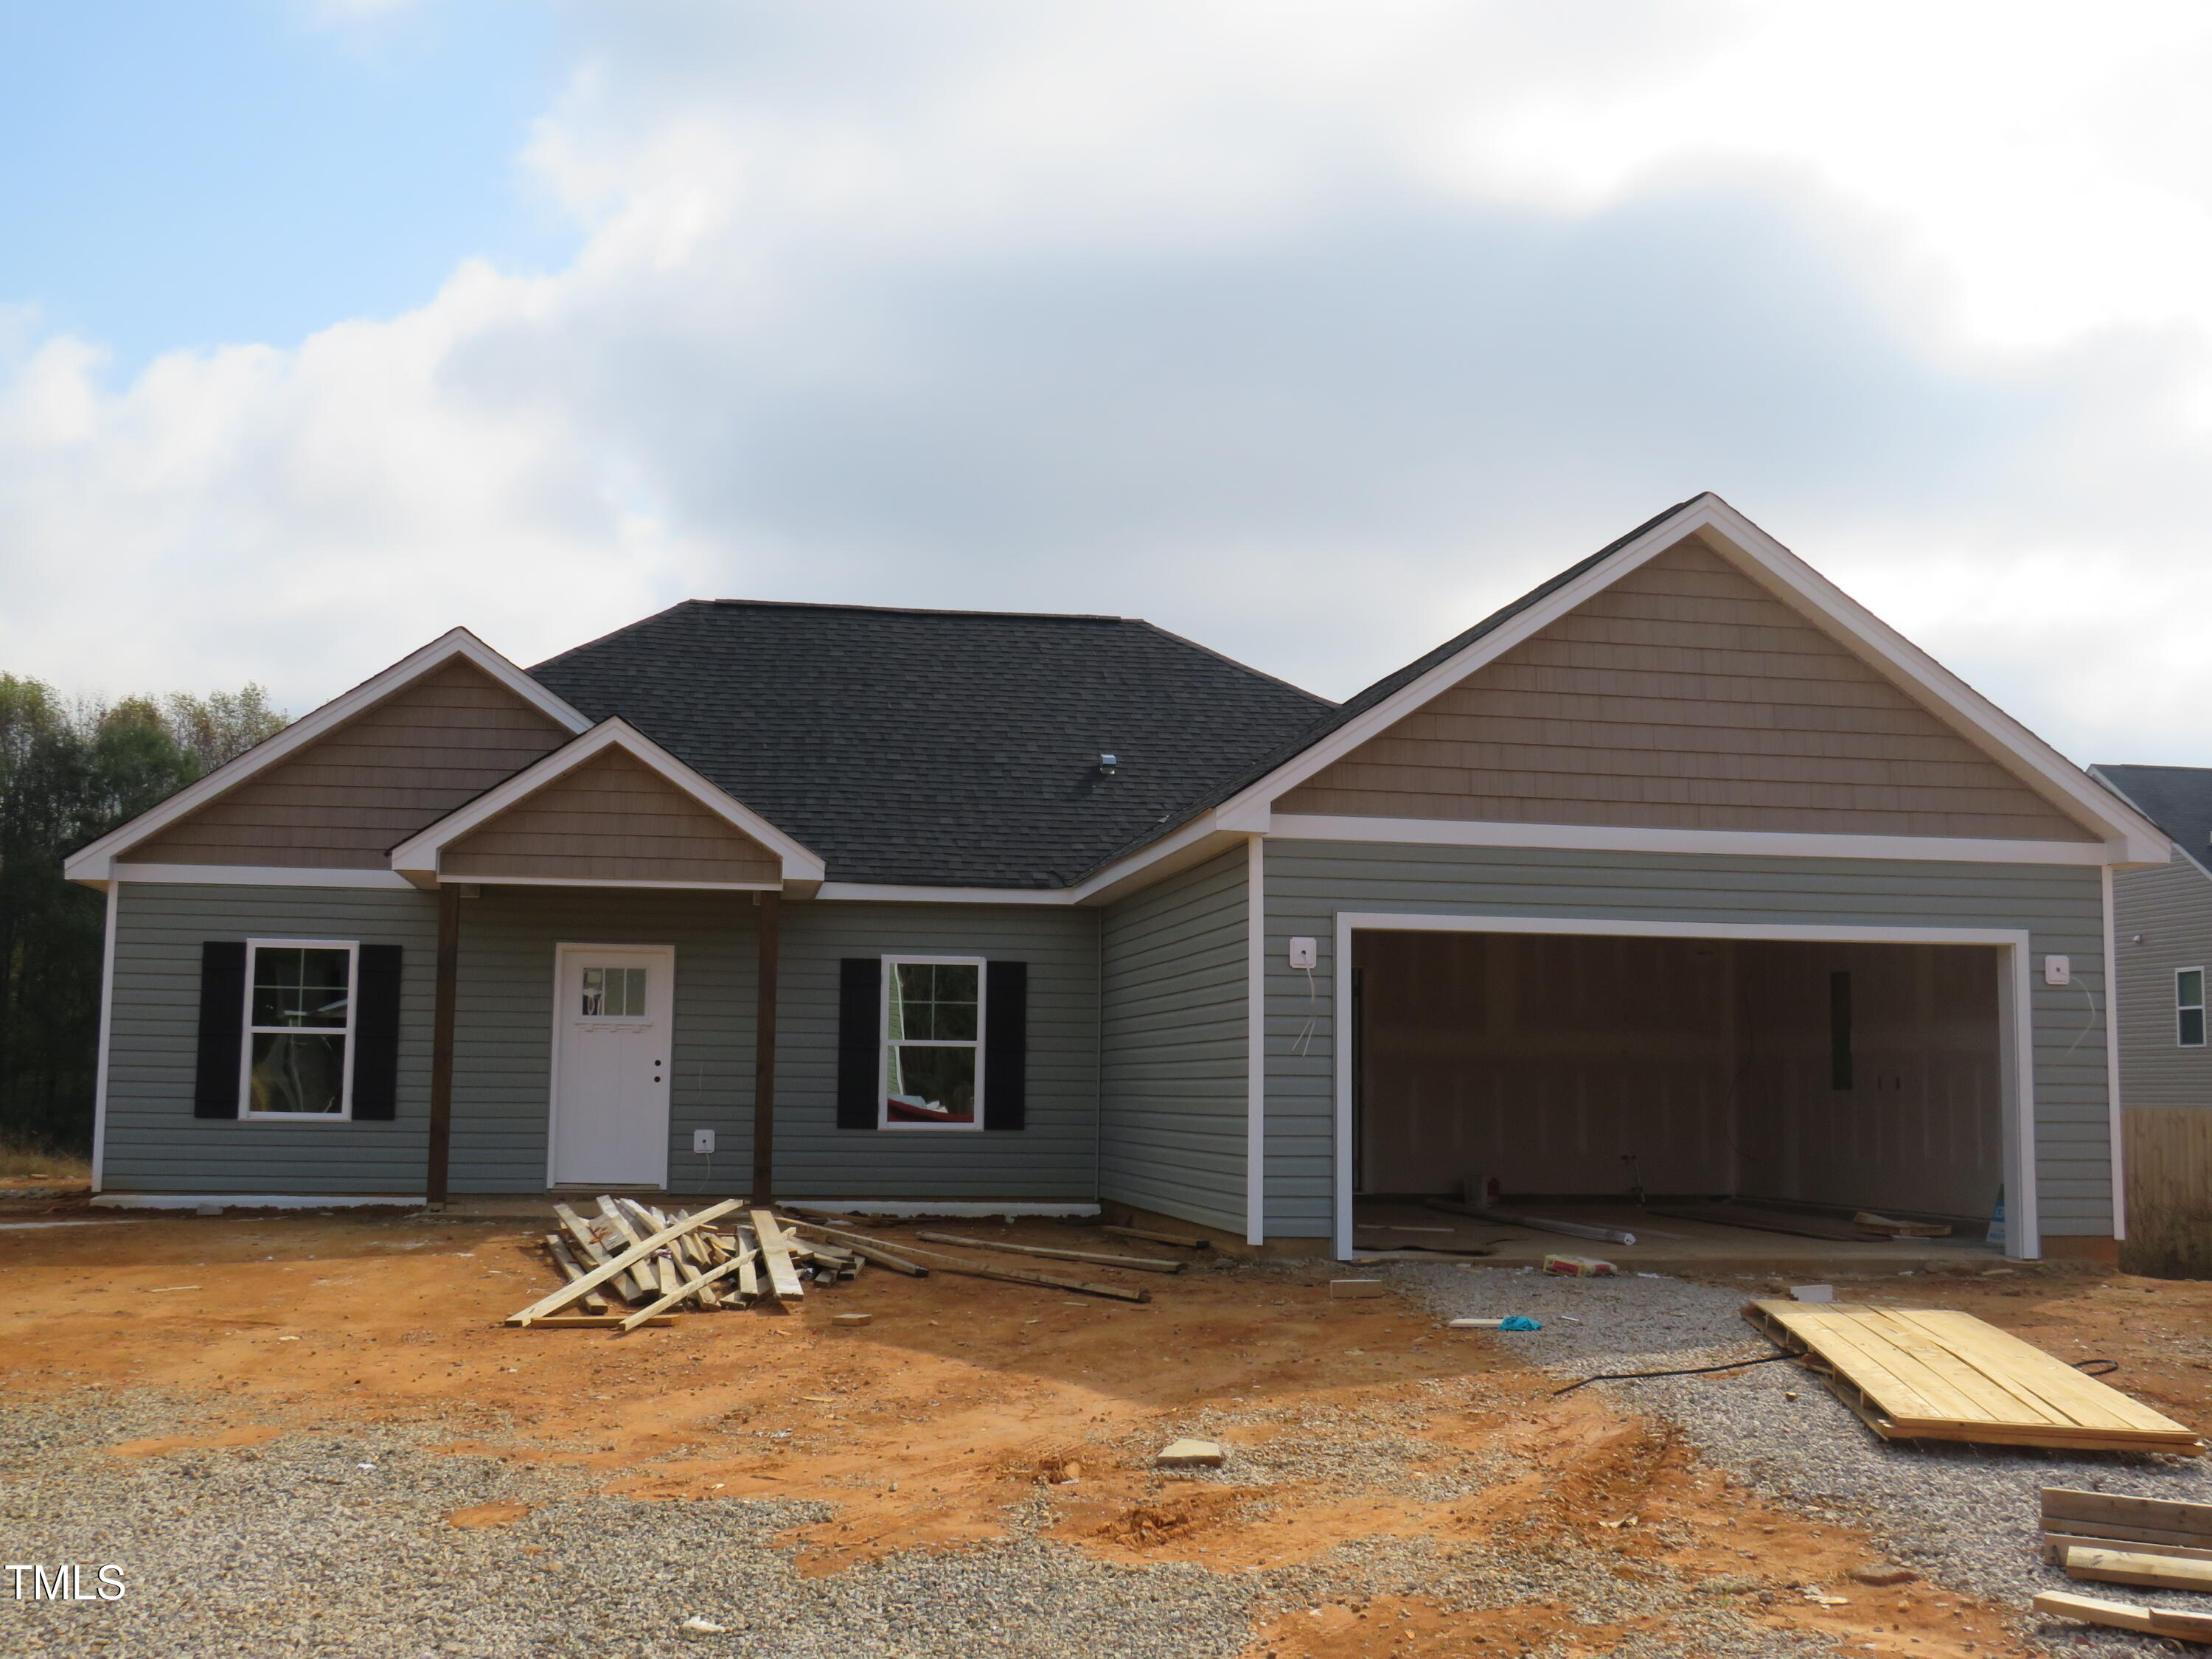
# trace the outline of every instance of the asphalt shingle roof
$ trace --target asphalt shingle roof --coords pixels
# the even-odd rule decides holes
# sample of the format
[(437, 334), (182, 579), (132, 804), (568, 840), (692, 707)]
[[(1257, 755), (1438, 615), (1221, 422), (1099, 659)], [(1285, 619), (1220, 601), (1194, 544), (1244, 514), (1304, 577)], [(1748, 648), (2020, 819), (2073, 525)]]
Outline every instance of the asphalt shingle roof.
[[(1123, 849), (1149, 841), (1190, 816), (1200, 799), (1332, 714), (1329, 702), (1141, 621), (1105, 617), (921, 611), (734, 600), (686, 602), (538, 665), (530, 673), (594, 721), (618, 715), (825, 859), (831, 881), (1044, 889), (1073, 884)], [(1099, 754), (1119, 757), (1115, 775), (1098, 775)]]
[(2116, 790), (2200, 865), (2212, 867), (2212, 769), (2167, 766), (2100, 763), (2092, 769), (2095, 775)]

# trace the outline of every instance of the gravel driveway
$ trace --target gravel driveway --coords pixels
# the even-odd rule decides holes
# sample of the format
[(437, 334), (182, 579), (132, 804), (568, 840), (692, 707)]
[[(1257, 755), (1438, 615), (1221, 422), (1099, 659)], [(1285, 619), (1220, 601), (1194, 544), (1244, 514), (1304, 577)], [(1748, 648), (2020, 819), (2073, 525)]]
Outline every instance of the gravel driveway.
[[(2161, 1600), (2156, 1594), (2079, 1585), (2039, 1559), (2039, 1488), (2062, 1486), (2202, 1502), (2212, 1501), (2212, 1473), (2200, 1459), (1881, 1441), (1821, 1384), (1790, 1364), (1760, 1365), (1723, 1380), (1696, 1377), (1593, 1383), (1619, 1407), (1671, 1419), (1706, 1457), (1765, 1493), (1817, 1516), (1868, 1528), (1895, 1554), (1933, 1579), (2023, 1610), (2045, 1589)], [(1740, 1316), (1747, 1292), (1658, 1277), (1575, 1279), (1514, 1270), (1422, 1265), (1391, 1268), (1400, 1287), (1444, 1318), (1527, 1313), (1544, 1322), (1542, 1332), (1505, 1338), (1516, 1353), (1569, 1379), (1596, 1372), (1696, 1366), (1773, 1352)], [(2171, 1652), (2161, 1641), (2029, 1617), (2028, 1628), (2075, 1651)]]

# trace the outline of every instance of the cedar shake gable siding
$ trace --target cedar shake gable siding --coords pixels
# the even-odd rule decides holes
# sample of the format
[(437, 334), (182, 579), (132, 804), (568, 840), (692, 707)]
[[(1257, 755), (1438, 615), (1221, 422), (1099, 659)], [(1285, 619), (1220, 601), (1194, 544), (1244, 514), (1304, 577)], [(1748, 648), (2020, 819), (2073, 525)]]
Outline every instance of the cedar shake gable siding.
[(469, 661), (456, 658), (424, 674), (288, 758), (249, 779), (123, 854), (134, 863), (387, 869), (389, 849), (570, 740), (571, 733)]
[(621, 749), (610, 748), (564, 773), (444, 848), (440, 859), (441, 874), (455, 878), (506, 877), (567, 882), (665, 881), (781, 885), (781, 858)]
[(1711, 830), (2086, 842), (2094, 838), (1875, 671), (1693, 537), (1668, 549), (1274, 802), (1277, 811), (1300, 814)]

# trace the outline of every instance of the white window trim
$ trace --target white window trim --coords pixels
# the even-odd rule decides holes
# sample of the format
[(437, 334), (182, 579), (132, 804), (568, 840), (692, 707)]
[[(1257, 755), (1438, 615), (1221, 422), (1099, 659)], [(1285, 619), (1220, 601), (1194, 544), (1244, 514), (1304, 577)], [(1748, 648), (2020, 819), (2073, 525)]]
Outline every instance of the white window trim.
[[(887, 953), (880, 957), (877, 1086), (878, 1129), (882, 1132), (934, 1133), (981, 1131), (983, 1126), (985, 1106), (985, 1054), (988, 960), (981, 957)], [(952, 1048), (972, 1047), (975, 1056), (975, 1077), (973, 1110), (969, 1122), (895, 1122), (890, 1119), (888, 1103), (889, 1010), (896, 967), (902, 964), (972, 966), (977, 969), (977, 1031), (974, 1040), (900, 1039), (902, 1045)]]
[[(2205, 1037), (2201, 1036), (2198, 1042), (2192, 1043), (2184, 1040), (2181, 1034), (2181, 1015), (2188, 1011), (2200, 1013), (2200, 1029), (2207, 1023), (2202, 1017), (2207, 1012), (2205, 969), (2201, 967), (2183, 967), (2174, 969), (2174, 994), (2176, 1046), (2179, 1048), (2207, 1047)], [(2184, 1004), (2180, 996), (2182, 976), (2192, 973), (2198, 975), (2198, 1001), (2194, 1004)]]
[[(239, 1120), (293, 1124), (351, 1122), (352, 1095), (358, 1049), (356, 1036), (359, 991), (359, 940), (274, 939), (248, 939), (245, 972), (245, 993), (241, 1022)], [(257, 954), (261, 948), (342, 950), (347, 952), (349, 981), (346, 1022), (343, 1028), (280, 1028), (286, 1030), (307, 1030), (325, 1035), (341, 1034), (346, 1041), (340, 1111), (335, 1114), (256, 1111), (250, 1109), (252, 1038), (259, 1033), (252, 1019)]]

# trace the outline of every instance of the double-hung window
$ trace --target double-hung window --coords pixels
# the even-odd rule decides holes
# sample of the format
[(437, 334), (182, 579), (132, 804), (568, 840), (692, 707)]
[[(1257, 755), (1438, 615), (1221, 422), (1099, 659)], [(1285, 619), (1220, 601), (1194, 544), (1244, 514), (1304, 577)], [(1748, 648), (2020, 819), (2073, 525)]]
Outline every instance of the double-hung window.
[(882, 961), (883, 997), (880, 1051), (880, 1127), (886, 1129), (978, 1129), (982, 1125), (983, 959), (972, 957), (888, 957)]
[(2177, 1046), (2192, 1047), (2206, 1045), (2205, 969), (2197, 967), (2177, 969), (2176, 976)]
[(342, 1119), (350, 1115), (354, 1054), (357, 944), (344, 941), (249, 940), (246, 966), (246, 1016), (243, 1049), (243, 1096), (245, 1117)]

